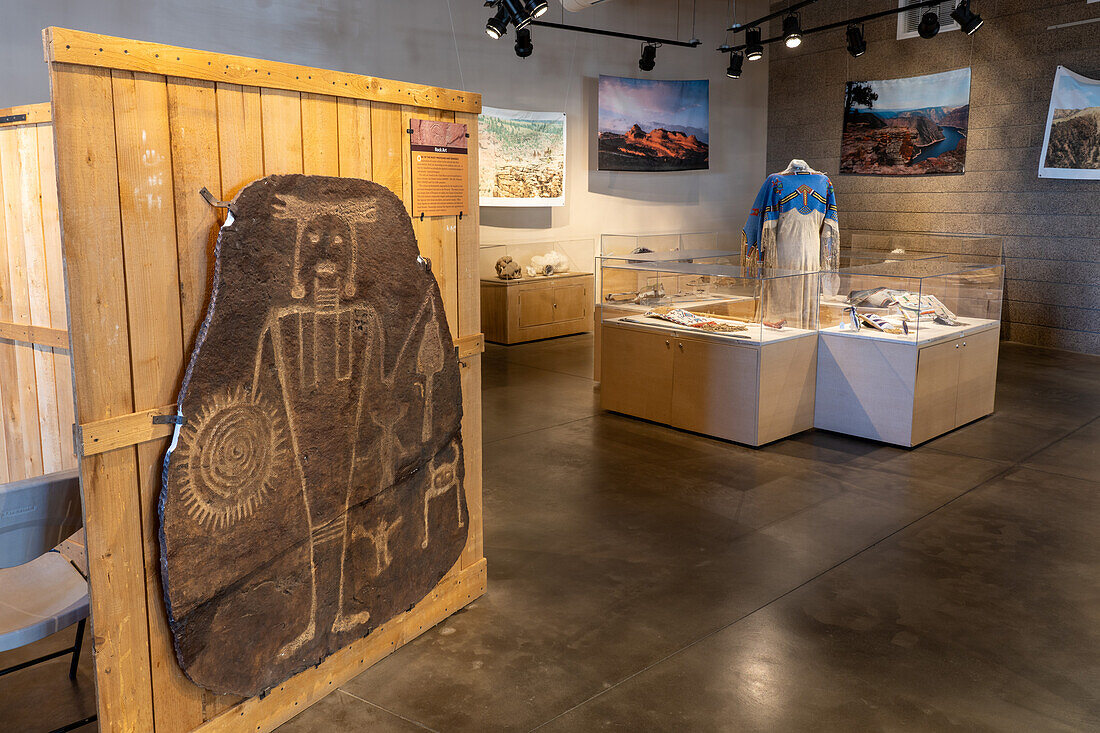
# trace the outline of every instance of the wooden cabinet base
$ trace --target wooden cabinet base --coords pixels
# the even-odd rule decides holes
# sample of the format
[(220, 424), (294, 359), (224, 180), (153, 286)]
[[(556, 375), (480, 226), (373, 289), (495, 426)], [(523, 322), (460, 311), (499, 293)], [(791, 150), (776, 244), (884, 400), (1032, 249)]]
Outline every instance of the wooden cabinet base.
[(592, 299), (593, 275), (589, 273), (568, 273), (542, 278), (528, 278), (510, 281), (481, 279), (482, 327), (486, 340), (496, 343), (512, 344), (585, 332), (592, 329)]
[(993, 412), (999, 337), (996, 323), (983, 329), (925, 346), (909, 343), (824, 333), (820, 334), (814, 427), (909, 447), (919, 444)]
[(601, 408), (756, 447), (813, 427), (817, 338), (816, 333), (762, 344), (737, 342), (727, 338), (613, 322), (602, 322), (599, 329)]

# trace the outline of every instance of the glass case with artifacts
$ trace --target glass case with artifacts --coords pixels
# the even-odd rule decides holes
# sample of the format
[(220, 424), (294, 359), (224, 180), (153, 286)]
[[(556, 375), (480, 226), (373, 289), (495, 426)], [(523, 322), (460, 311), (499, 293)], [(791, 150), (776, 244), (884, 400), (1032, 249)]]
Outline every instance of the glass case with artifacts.
[(822, 295), (821, 326), (823, 332), (922, 344), (999, 326), (1003, 283), (1003, 265), (955, 262), (944, 255), (858, 264), (841, 269), (837, 275), (839, 286), (837, 295)]
[(720, 257), (725, 264), (739, 264), (739, 247), (734, 244), (732, 235), (724, 232), (711, 231), (657, 234), (601, 234), (599, 256), (607, 257), (633, 254), (641, 256), (650, 256), (655, 259), (691, 261), (697, 256), (708, 258), (708, 262)]
[(1002, 259), (1003, 237), (994, 235), (953, 234), (916, 232), (892, 232), (869, 230), (854, 230), (845, 233), (845, 241), (840, 251), (840, 268), (892, 260), (925, 259), (940, 256), (956, 261), (986, 264), (998, 264)]
[(821, 302), (816, 427), (907, 446), (915, 445), (993, 412), (1003, 285), (1003, 264), (958, 261), (950, 253), (923, 258), (895, 259), (849, 266), (837, 272), (838, 292), (834, 295), (823, 293)]
[(574, 239), (487, 245), (480, 247), (479, 269), (482, 301), (482, 329), (487, 340), (498, 343), (511, 344), (584, 332), (591, 329), (593, 274), (591, 269), (592, 239)]
[(530, 242), (526, 243), (503, 243), (481, 245), (479, 253), (479, 275), (482, 280), (521, 280), (573, 274), (591, 274), (592, 239), (573, 239)]
[(615, 321), (697, 333), (702, 332), (752, 342), (771, 341), (816, 333), (818, 313), (816, 309), (818, 274), (746, 269), (739, 266), (698, 261), (643, 261), (604, 256), (599, 258), (601, 277), (601, 320), (603, 325)]
[(750, 445), (761, 445), (812, 427), (818, 311), (818, 274), (745, 269), (735, 265), (710, 263), (701, 258), (684, 261), (654, 257), (645, 262), (635, 254), (598, 257), (601, 286), (597, 344), (600, 355), (601, 406), (606, 409)]

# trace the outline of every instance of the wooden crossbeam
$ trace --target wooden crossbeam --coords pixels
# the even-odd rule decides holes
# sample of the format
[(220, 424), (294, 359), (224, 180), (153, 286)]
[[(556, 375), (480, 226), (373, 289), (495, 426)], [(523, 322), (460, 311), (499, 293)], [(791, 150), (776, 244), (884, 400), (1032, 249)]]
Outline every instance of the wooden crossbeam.
[[(151, 409), (114, 417), (77, 426), (74, 442), (81, 456), (90, 456), (172, 435), (174, 424), (154, 423), (153, 417), (176, 415), (177, 406), (173, 404)], [(484, 338), (482, 333), (455, 339), (459, 359), (465, 359), (484, 352)]]
[(165, 406), (88, 423), (77, 426), (74, 443), (81, 456), (90, 456), (164, 437), (172, 434), (175, 425), (154, 423), (152, 418), (156, 416), (175, 415), (178, 408), (175, 404)]
[(453, 111), (478, 113), (481, 109), (481, 98), (479, 94), (291, 64), (196, 50), (55, 27), (44, 29), (43, 37), (47, 62), (58, 62), (219, 82), (312, 93)]
[(457, 355), (460, 360), (484, 352), (485, 346), (484, 335), (480, 333), (472, 335), (458, 338), (453, 341), (457, 349)]
[(69, 335), (67, 330), (26, 324), (21, 324), (6, 322), (0, 322), (0, 338), (23, 342), (48, 347), (67, 350), (69, 346)]
[(6, 108), (0, 108), (0, 126), (7, 127), (52, 122), (51, 106), (49, 102), (17, 106)]

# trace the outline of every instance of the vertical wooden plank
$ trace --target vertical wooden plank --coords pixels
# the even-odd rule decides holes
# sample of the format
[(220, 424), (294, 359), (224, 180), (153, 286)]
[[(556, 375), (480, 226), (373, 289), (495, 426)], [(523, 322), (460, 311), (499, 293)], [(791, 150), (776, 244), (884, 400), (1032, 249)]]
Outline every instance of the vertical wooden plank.
[(478, 139), (477, 114), (459, 113), (454, 116), (456, 121), (465, 124), (469, 133), (467, 170), (468, 182), (467, 205), (463, 216), (457, 225), (456, 247), (457, 257), (456, 268), (458, 285), (458, 332), (461, 337), (481, 333), (479, 269), (479, 222), (478, 171)]
[(176, 219), (176, 241), (179, 270), (182, 342), (188, 355), (208, 304), (213, 268), (213, 253), (219, 226), (218, 210), (207, 203), (197, 192), (204, 186), (218, 197), (223, 197), (219, 157), (210, 153), (219, 138), (218, 109), (214, 83), (171, 77), (168, 81), (168, 109), (170, 130), (174, 204)]
[(301, 93), (301, 124), (304, 174), (335, 176), (340, 175), (339, 158), (339, 135), (336, 98), (332, 96)]
[[(458, 312), (459, 302), (458, 279), (458, 245), (457, 238), (458, 216), (448, 216), (446, 217), (437, 217), (432, 229), (432, 237), (438, 237), (440, 246), (439, 253), (439, 282), (443, 296), (446, 314), (452, 335), (458, 336)], [(444, 121), (455, 122), (457, 118), (453, 112), (442, 112), (438, 117)], [(476, 178), (468, 179), (468, 185), (476, 188)], [(463, 211), (463, 219), (467, 212)], [(472, 153), (468, 150), (468, 157)]]
[[(176, 222), (176, 242), (179, 271), (181, 326), (185, 358), (189, 357), (209, 301), (214, 261), (214, 251), (220, 224), (219, 210), (210, 205), (196, 193), (205, 185), (215, 196), (222, 197), (220, 161), (218, 155), (211, 155), (211, 142), (219, 139), (218, 102), (214, 83), (175, 77), (168, 77), (168, 109)], [(196, 693), (202, 720), (207, 720), (239, 699), (234, 697), (226, 704), (225, 697), (192, 686), (178, 690), (184, 700)], [(185, 720), (193, 722), (194, 716), (189, 707)], [(265, 103), (261, 92), (261, 110)]]
[[(214, 83), (190, 79), (168, 77), (168, 104), (176, 218), (176, 243), (179, 268), (181, 324), (185, 355), (189, 356), (209, 301), (214, 261), (214, 250), (220, 224), (219, 211), (196, 194), (204, 185), (217, 196), (223, 197), (221, 163), (218, 155), (211, 155), (211, 141), (220, 140), (219, 113), (222, 96), (236, 100), (235, 90), (217, 90)], [(198, 690), (202, 720), (207, 720), (239, 699), (232, 696), (218, 696), (204, 690)], [(232, 130), (241, 129), (234, 119), (229, 121)], [(264, 99), (261, 93), (261, 118)], [(186, 719), (194, 720), (190, 711)]]
[(371, 146), (371, 121), (370, 102), (363, 100), (340, 98), (337, 103), (339, 138), (339, 176), (368, 179), (373, 177)]
[[(410, 132), (412, 118), (431, 118), (430, 110), (425, 110), (405, 105), (401, 107), (401, 134), (400, 145), (398, 149), (401, 161), (401, 189), (394, 189), (404, 203), (411, 217), (412, 209), (411, 136)], [(413, 218), (414, 231), (418, 222), (418, 218)]]
[[(38, 159), (39, 163), (39, 186), (41, 193), (43, 242), (47, 281), (51, 327), (68, 330), (68, 321), (58, 208), (53, 126), (47, 123), (37, 124)], [(63, 471), (75, 468), (77, 464), (74, 450), (72, 426), (75, 422), (75, 405), (72, 384), (71, 360), (68, 349), (53, 349), (55, 389), (61, 444), (61, 462)]]
[(469, 527), (467, 542), (458, 564), (464, 569), (481, 562), (484, 555), (483, 542), (482, 479), (482, 437), (481, 372), (482, 354), (467, 358), (461, 374), (463, 397), (462, 431), (466, 477), (464, 484), (468, 509)]
[[(479, 227), (477, 114), (457, 113), (454, 121), (466, 124), (468, 134), (468, 203), (462, 219), (457, 222), (455, 249), (456, 253), (456, 271), (457, 327), (460, 337), (481, 333), (479, 270)], [(482, 447), (481, 354), (466, 360), (467, 367), (463, 372), (463, 390), (464, 408), (463, 427), (466, 480), (465, 485), (470, 523), (468, 540), (460, 561), (464, 569), (481, 561), (484, 553), (483, 542), (482, 477), (483, 460)]]
[[(12, 431), (18, 417), (17, 382), (14, 350), (16, 346), (12, 341), (0, 339), (0, 441), (0, 457), (2, 461), (0, 472), (3, 481), (15, 480), (21, 471), (13, 465), (21, 454), (21, 441), (18, 431)], [(0, 163), (0, 263), (7, 263), (7, 248), (6, 207), (4, 203), (7, 189), (4, 184), (2, 163)], [(0, 266), (0, 320), (11, 321), (12, 308), (8, 292), (8, 275), (6, 266)]]
[[(7, 234), (7, 262), (0, 262), (0, 267), (7, 267), (7, 282), (4, 291), (10, 301), (11, 313), (10, 322), (23, 324), (30, 323), (30, 305), (26, 256), (23, 241), (25, 235), (22, 181), (23, 175), (18, 146), (19, 128), (0, 129), (0, 162), (4, 183), (5, 222)], [(42, 475), (42, 450), (38, 412), (34, 352), (32, 348), (21, 345), (14, 347), (15, 377), (11, 402), (16, 410), (16, 424), (7, 427), (19, 431), (21, 453), (9, 453), (9, 457), (16, 459), (13, 466), (19, 473), (17, 479)]]
[(261, 88), (261, 100), (264, 172), (265, 175), (303, 172), (303, 136), (302, 132), (303, 110), (301, 96), (298, 92)]
[(216, 90), (222, 197), (229, 201), (246, 185), (263, 176), (263, 153), (260, 93), (258, 88), (222, 83), (217, 83)]
[[(38, 154), (38, 133), (35, 125), (25, 125), (16, 128), (21, 178), (21, 199), (23, 211), (23, 247), (25, 259), (30, 324), (50, 327), (51, 321), (45, 255), (42, 200)], [(53, 348), (36, 345), (25, 347), (32, 355), (36, 388), (36, 397), (42, 458), (41, 471), (48, 474), (62, 469), (60, 422), (58, 414)]]
[(402, 197), (403, 160), (408, 155), (407, 135), (401, 119), (401, 107), (391, 104), (371, 102), (371, 140), (373, 180), (395, 192), (398, 196)]
[[(446, 316), (453, 336), (457, 336), (457, 262), (456, 258), (457, 216), (440, 217), (413, 218), (413, 227), (421, 254), (433, 262), (432, 271), (438, 282), (443, 298)], [(454, 114), (431, 109), (424, 109), (406, 106), (402, 108), (403, 127), (406, 132), (403, 142), (405, 147), (402, 157), (402, 197), (407, 209), (412, 211), (412, 159), (407, 131), (413, 118), (454, 121)]]
[[(111, 77), (108, 70), (55, 63), (51, 65), (51, 90), (57, 154), (59, 201), (64, 238), (63, 247), (70, 312), (78, 419), (84, 423), (133, 412), (126, 305)], [(153, 729), (152, 702), (141, 517), (134, 449), (128, 448), (88, 457), (80, 461), (85, 525), (89, 563), (99, 725), (101, 731), (148, 731)]]
[[(18, 426), (19, 413), (18, 390), (18, 377), (15, 357), (16, 343), (0, 338), (0, 423), (4, 441), (3, 454), (4, 459), (3, 472), (4, 480), (16, 480), (23, 477), (22, 458), (22, 438)], [(9, 290), (10, 280), (6, 264), (8, 260), (8, 236), (6, 223), (7, 199), (11, 185), (4, 180), (2, 160), (0, 160), (0, 320), (11, 322), (13, 313)]]
[[(130, 335), (130, 353), (134, 411), (141, 411), (173, 402), (177, 396), (184, 363), (183, 358), (172, 167), (166, 82), (163, 76), (121, 71), (112, 72), (120, 208)], [(137, 449), (148, 616), (154, 723), (157, 733), (191, 730), (202, 722), (202, 692), (182, 675), (176, 660), (159, 581), (158, 508), (162, 459), (169, 440), (165, 438), (140, 444)]]

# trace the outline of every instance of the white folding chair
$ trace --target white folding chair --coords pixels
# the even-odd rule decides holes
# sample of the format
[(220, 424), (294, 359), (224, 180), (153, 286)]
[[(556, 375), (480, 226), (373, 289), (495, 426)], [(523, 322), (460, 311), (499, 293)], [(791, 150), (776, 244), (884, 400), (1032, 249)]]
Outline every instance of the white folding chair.
[[(73, 646), (0, 670), (1, 677), (41, 662), (72, 653), (69, 677), (75, 679), (89, 607), (89, 591), (84, 568), (78, 568), (58, 549), (63, 542), (82, 527), (78, 472), (67, 471), (0, 485), (0, 652), (11, 650), (40, 640), (73, 624), (78, 624)], [(58, 729), (67, 731), (93, 721), (93, 716)]]

